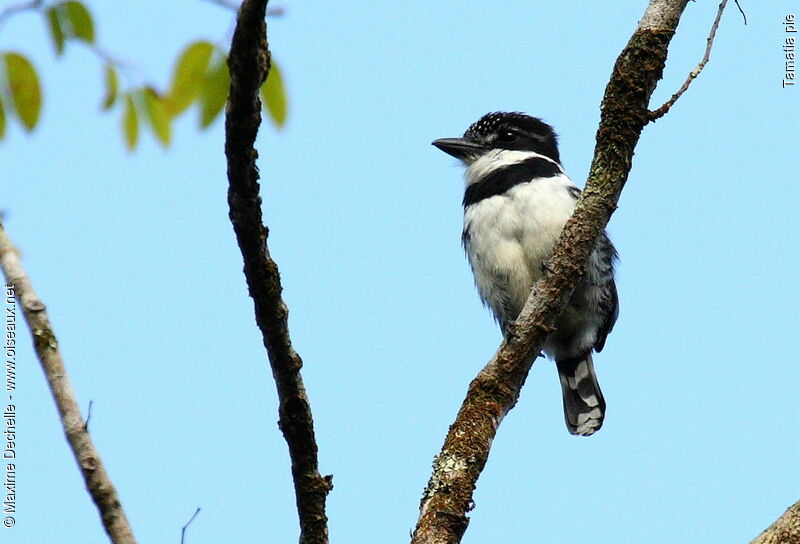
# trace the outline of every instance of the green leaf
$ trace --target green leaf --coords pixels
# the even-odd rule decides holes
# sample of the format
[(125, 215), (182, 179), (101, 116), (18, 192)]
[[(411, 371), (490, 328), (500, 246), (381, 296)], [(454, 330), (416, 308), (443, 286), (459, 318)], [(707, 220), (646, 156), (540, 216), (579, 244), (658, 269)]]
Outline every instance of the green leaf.
[(76, 0), (68, 0), (58, 6), (62, 11), (71, 28), (70, 36), (86, 42), (92, 44), (94, 43), (94, 24), (91, 16), (84, 4)]
[(24, 128), (29, 132), (36, 126), (41, 112), (42, 97), (39, 79), (33, 66), (25, 57), (16, 53), (6, 53), (4, 57), (6, 68), (6, 78), (9, 92), (14, 109)]
[(1, 96), (0, 98), (0, 139), (4, 138), (5, 132), (5, 126), (6, 122), (5, 117), (5, 110), (3, 104)]
[(223, 57), (220, 61), (211, 68), (207, 73), (203, 83), (199, 99), (201, 107), (200, 110), (200, 124), (201, 128), (206, 128), (215, 120), (225, 106), (228, 97), (230, 86), (230, 78), (226, 58)]
[(132, 151), (137, 146), (139, 127), (137, 114), (134, 105), (133, 97), (129, 94), (125, 96), (125, 103), (123, 117), (123, 129), (127, 151)]
[(261, 88), (261, 94), (264, 107), (278, 128), (282, 128), (285, 124), (287, 116), (287, 103), (285, 89), (281, 72), (277, 64), (273, 62), (266, 81)]
[(107, 110), (111, 108), (117, 100), (119, 83), (118, 85), (118, 79), (116, 71), (112, 65), (108, 64), (105, 67), (105, 79), (106, 93), (102, 103), (102, 109)]
[(155, 135), (164, 148), (170, 144), (171, 138), (171, 131), (170, 118), (164, 101), (153, 88), (147, 86), (142, 93), (147, 116)]
[(59, 55), (63, 54), (65, 37), (64, 32), (59, 18), (58, 9), (54, 6), (46, 9), (46, 15), (48, 22), (51, 36), (56, 50), (56, 54)]
[(199, 41), (191, 44), (183, 51), (178, 60), (175, 67), (170, 91), (167, 98), (167, 103), (170, 114), (177, 115), (186, 109), (197, 97), (201, 90), (214, 47), (210, 42)]

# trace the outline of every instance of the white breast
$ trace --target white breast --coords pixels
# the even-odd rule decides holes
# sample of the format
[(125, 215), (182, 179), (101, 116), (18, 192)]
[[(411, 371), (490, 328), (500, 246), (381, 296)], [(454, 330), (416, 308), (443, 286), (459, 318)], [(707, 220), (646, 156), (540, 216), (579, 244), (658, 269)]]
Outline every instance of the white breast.
[[(499, 306), (508, 305), (507, 311), (514, 314), (505, 318), (514, 319), (522, 307), (534, 282), (541, 276), (542, 264), (550, 255), (564, 225), (571, 215), (576, 202), (569, 189), (575, 186), (565, 174), (549, 178), (539, 178), (514, 186), (504, 194), (487, 198), (467, 207), (464, 217), (466, 240), (465, 246), (480, 295), (498, 317), (502, 319), (503, 309)], [(467, 183), (473, 183), (492, 170), (537, 155), (529, 152), (502, 151), (477, 160), (467, 169)]]

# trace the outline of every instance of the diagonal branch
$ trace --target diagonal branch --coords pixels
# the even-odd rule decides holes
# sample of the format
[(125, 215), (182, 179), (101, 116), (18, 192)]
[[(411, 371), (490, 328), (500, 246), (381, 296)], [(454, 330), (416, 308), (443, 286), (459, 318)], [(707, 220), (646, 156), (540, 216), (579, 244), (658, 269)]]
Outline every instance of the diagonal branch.
[(278, 268), (267, 247), (268, 229), (263, 225), (256, 159), (258, 155), (254, 143), (261, 120), (259, 90), (269, 70), (270, 58), (266, 37), (266, 0), (245, 0), (240, 8), (228, 60), (231, 82), (225, 129), (229, 187), (228, 192), (229, 214), (244, 261), (244, 272), (249, 292), (254, 301), (256, 322), (261, 332), (268, 354), (279, 397), (279, 424), (289, 447), (301, 531), (300, 544), (326, 544), (328, 540), (327, 518), (325, 512), (326, 496), (332, 488), (332, 476), (322, 477), (318, 470), (317, 449), (310, 406), (301, 375), (302, 359), (292, 346), (288, 328), (288, 310), (281, 296), (282, 288)]
[(596, 137), (596, 148), (587, 184), (546, 268), (551, 272), (536, 284), (508, 339), (503, 341), (493, 358), (471, 383), (456, 419), (450, 428), (441, 451), (434, 460), (433, 473), (422, 498), (418, 523), (412, 538), (412, 544), (452, 544), (460, 542), (469, 522), (467, 514), (473, 507), (473, 494), (477, 480), (487, 461), (492, 441), (503, 418), (514, 406), (531, 367), (555, 321), (575, 286), (598, 236), (610, 219), (631, 168), (633, 153), (642, 130), (649, 120), (648, 102), (664, 69), (668, 47), (688, 0), (651, 0), (641, 21), (616, 62), (601, 105), (601, 121)]
[(57, 341), (44, 305), (34, 291), (30, 281), (18, 258), (15, 249), (0, 222), (0, 264), (7, 283), (19, 301), (33, 338), (34, 347), (58, 410), (67, 441), (80, 468), (86, 486), (100, 514), (104, 528), (114, 544), (135, 544), (135, 539), (115, 488), (104, 468), (101, 458), (92, 441), (82, 417), (58, 347)]
[(800, 544), (800, 500), (786, 510), (784, 514), (749, 544)]

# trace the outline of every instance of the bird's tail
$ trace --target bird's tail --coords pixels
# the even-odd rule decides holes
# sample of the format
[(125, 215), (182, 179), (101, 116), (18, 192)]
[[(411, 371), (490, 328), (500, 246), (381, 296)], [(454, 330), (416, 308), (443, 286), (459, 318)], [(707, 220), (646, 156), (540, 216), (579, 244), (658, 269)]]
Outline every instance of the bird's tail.
[(588, 436), (599, 430), (603, 422), (606, 405), (595, 374), (591, 353), (588, 353), (584, 356), (570, 359), (556, 360), (562, 389), (564, 412), (566, 424), (570, 433), (574, 435)]

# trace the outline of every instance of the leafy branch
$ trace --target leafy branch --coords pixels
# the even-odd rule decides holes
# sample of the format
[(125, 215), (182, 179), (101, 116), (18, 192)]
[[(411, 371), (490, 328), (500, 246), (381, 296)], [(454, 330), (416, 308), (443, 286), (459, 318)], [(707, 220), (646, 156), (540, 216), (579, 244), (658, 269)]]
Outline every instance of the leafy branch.
[[(191, 42), (178, 56), (170, 83), (165, 90), (159, 90), (153, 85), (131, 85), (121, 89), (119, 73), (131, 66), (113, 56), (97, 44), (94, 20), (85, 4), (77, 0), (63, 0), (48, 4), (41, 0), (10, 6), (0, 13), (0, 23), (15, 14), (32, 10), (41, 13), (54, 47), (56, 57), (61, 57), (69, 43), (83, 44), (99, 58), (104, 74), (104, 92), (101, 102), (101, 110), (108, 111), (120, 105), (122, 132), (126, 146), (131, 152), (138, 144), (141, 124), (146, 123), (162, 147), (168, 147), (172, 139), (171, 123), (193, 105), (197, 105), (199, 129), (206, 129), (218, 118), (227, 100), (230, 78), (227, 67), (227, 51), (223, 46), (206, 41)], [(25, 132), (31, 132), (38, 126), (43, 100), (42, 86), (34, 65), (22, 52), (0, 52), (0, 140), (5, 136), (6, 111), (17, 120)], [(281, 128), (286, 122), (288, 108), (284, 83), (280, 69), (274, 63), (270, 76), (261, 89), (264, 108), (276, 127)]]

